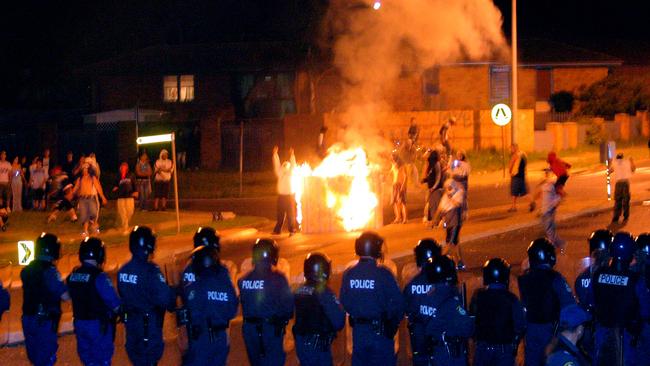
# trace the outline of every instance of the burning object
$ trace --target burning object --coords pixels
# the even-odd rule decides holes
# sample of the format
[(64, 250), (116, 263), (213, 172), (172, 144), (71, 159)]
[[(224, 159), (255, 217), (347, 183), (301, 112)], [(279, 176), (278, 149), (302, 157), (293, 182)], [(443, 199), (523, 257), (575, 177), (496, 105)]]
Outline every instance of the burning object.
[(381, 227), (383, 223), (381, 196), (382, 198), (380, 173), (368, 161), (366, 153), (362, 148), (343, 149), (337, 145), (329, 149), (327, 156), (314, 170), (306, 163), (295, 168), (292, 177), (292, 186), (295, 194), (297, 206), (297, 221), (301, 225), (303, 233), (316, 233), (346, 231), (355, 231), (365, 229), (375, 229)]

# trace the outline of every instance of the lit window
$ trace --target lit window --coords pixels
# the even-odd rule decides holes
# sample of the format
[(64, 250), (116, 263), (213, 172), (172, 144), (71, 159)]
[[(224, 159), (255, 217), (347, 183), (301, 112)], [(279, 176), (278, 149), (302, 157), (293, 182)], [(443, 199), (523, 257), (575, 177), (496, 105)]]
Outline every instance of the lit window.
[(164, 77), (163, 85), (164, 99), (165, 102), (188, 102), (194, 99), (194, 75), (171, 75)]

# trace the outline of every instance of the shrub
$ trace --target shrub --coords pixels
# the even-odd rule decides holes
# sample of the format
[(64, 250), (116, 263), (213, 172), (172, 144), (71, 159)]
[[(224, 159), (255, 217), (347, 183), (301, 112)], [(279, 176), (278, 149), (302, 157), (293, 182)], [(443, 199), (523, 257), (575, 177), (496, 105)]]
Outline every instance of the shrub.
[(555, 112), (570, 112), (573, 110), (574, 100), (574, 96), (571, 92), (567, 91), (561, 91), (554, 93), (550, 96), (549, 101)]

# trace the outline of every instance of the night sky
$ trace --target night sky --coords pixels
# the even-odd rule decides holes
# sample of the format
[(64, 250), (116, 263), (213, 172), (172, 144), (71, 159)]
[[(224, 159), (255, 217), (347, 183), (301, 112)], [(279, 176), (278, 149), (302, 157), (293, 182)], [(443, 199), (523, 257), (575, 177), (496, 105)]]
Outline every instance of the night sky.
[[(273, 40), (309, 41), (315, 38), (319, 20), (327, 9), (328, 0), (119, 0), (109, 1), (67, 0), (62, 2), (29, 0), (6, 3), (0, 15), (0, 50), (2, 70), (0, 74), (0, 107), (14, 107), (16, 90), (27, 84), (38, 85), (57, 84), (62, 76), (74, 68), (119, 54), (151, 45), (207, 42)], [(519, 0), (519, 37), (552, 39), (612, 52), (650, 39), (650, 30), (647, 13), (640, 1), (570, 0)], [(510, 32), (510, 0), (497, 0), (497, 4), (505, 18), (504, 29), (507, 36)]]

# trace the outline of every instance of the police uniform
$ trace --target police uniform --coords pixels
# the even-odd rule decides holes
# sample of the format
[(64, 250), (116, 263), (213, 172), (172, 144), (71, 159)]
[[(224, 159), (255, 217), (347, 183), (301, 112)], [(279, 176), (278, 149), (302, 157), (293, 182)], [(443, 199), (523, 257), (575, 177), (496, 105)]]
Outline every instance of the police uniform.
[(287, 321), (293, 317), (294, 306), (292, 293), (285, 276), (279, 271), (272, 267), (277, 261), (277, 245), (271, 239), (261, 239), (255, 244), (273, 246), (275, 250), (275, 257), (266, 259), (256, 258), (254, 253), (254, 269), (239, 279), (238, 284), (244, 321), (242, 330), (247, 353), (250, 364), (254, 366), (263, 365), (283, 365), (286, 357), (283, 347), (283, 342)]
[(61, 315), (61, 298), (68, 291), (58, 271), (52, 261), (58, 259), (58, 247), (55, 255), (39, 256), (40, 241), (51, 241), (60, 247), (57, 237), (51, 234), (43, 234), (37, 240), (35, 246), (36, 259), (27, 265), (21, 272), (21, 278), (23, 285), (22, 325), (27, 355), (31, 363), (38, 366), (47, 365), (53, 365), (57, 360), (56, 355), (58, 347), (57, 338), (58, 328)]
[(183, 360), (183, 365), (225, 365), (229, 351), (229, 339), (226, 331), (230, 322), (236, 315), (239, 302), (227, 269), (219, 264), (215, 267), (202, 270), (198, 275), (195, 281), (183, 288), (183, 303), (189, 314), (188, 334), (189, 340), (189, 348)]
[(640, 313), (642, 322), (641, 329), (637, 344), (636, 353), (637, 361), (639, 365), (650, 365), (650, 262), (649, 258), (650, 252), (650, 233), (643, 233), (638, 235), (635, 241), (636, 247), (634, 271), (639, 274), (639, 282), (637, 287), (639, 298)]
[(426, 273), (422, 270), (404, 287), (403, 294), (405, 301), (405, 312), (408, 319), (408, 325), (410, 337), (411, 347), (413, 355), (412, 361), (414, 365), (428, 365), (428, 358), (426, 350), (425, 319), (420, 313), (419, 304), (422, 300), (431, 290), (433, 285), (429, 283), (426, 277)]
[(505, 366), (514, 364), (518, 344), (517, 340), (523, 335), (526, 327), (525, 311), (520, 301), (503, 284), (491, 284), (484, 288), (477, 289), (474, 293), (470, 305), (470, 314), (476, 317), (476, 327), (475, 334), (476, 346), (474, 366), (486, 365)]
[(74, 329), (77, 341), (77, 351), (82, 362), (87, 365), (110, 365), (114, 350), (114, 314), (113, 309), (117, 309), (120, 305), (120, 301), (110, 279), (100, 268), (84, 262), (80, 267), (75, 268), (67, 279), (70, 295), (72, 300), (74, 321)]
[(571, 332), (577, 332), (580, 325), (584, 325), (591, 320), (591, 316), (582, 307), (575, 305), (571, 305), (562, 309), (560, 317), (560, 326), (562, 333), (558, 335), (554, 342), (552, 342), (552, 348), (546, 361), (546, 366), (587, 366), (591, 365), (591, 361), (584, 352), (563, 335), (565, 331)]
[(148, 256), (154, 252), (155, 238), (150, 228), (136, 226), (130, 236), (130, 249), (133, 254), (132, 259), (123, 266), (118, 272), (118, 291), (123, 303), (126, 333), (126, 348), (129, 359), (136, 366), (146, 366), (155, 365), (162, 356), (164, 345), (162, 337), (162, 329), (165, 311), (175, 308), (175, 294), (167, 284), (158, 266), (148, 260)]

